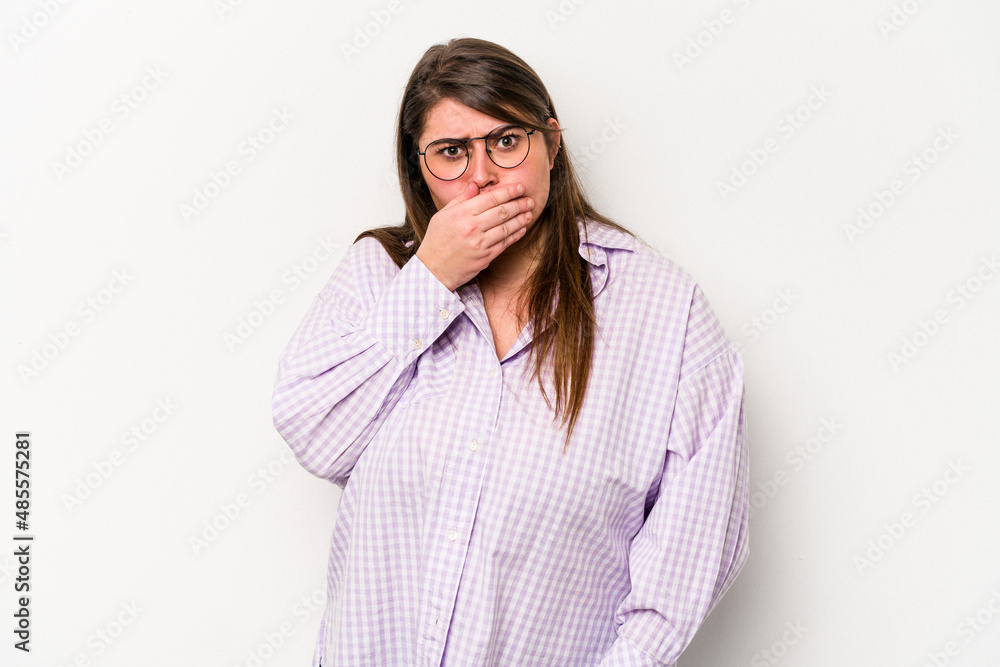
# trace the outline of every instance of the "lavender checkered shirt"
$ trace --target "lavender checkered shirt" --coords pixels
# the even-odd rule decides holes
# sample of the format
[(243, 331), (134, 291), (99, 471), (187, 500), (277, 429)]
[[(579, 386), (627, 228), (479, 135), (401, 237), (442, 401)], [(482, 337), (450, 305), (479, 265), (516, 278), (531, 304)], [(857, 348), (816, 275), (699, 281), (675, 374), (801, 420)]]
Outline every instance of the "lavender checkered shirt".
[(684, 270), (631, 236), (589, 220), (579, 250), (591, 273), (599, 329), (587, 395), (565, 456), (564, 436), (530, 374), (531, 323), (499, 362), (478, 286), (474, 280), (451, 292), (415, 256), (400, 270), (373, 237), (353, 244), (308, 312), (281, 359), (273, 399), (273, 422), (306, 470), (343, 488), (328, 563), (328, 598), (312, 666), (671, 666), (740, 571), (748, 555), (748, 460), (743, 403), (743, 365), (698, 286)]

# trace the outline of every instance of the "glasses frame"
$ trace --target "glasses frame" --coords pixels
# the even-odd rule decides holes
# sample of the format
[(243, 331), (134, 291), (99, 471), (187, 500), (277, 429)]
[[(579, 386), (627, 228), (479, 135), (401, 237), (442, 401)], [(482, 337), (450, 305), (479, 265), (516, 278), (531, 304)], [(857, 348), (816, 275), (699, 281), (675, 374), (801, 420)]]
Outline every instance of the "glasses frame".
[[(424, 163), (429, 173), (437, 179), (446, 182), (457, 180), (467, 171), (471, 161), (470, 144), (475, 141), (480, 139), (484, 140), (484, 149), (491, 162), (502, 169), (512, 169), (521, 165), (530, 153), (530, 136), (538, 130), (533, 129), (529, 130), (522, 126), (515, 124), (505, 124), (497, 127), (490, 131), (487, 135), (465, 139), (442, 138), (431, 142), (425, 147), (424, 151), (417, 151), (417, 156), (424, 156)], [(460, 143), (465, 146), (466, 164), (462, 172), (452, 179), (445, 179), (438, 176), (432, 171), (428, 163), (426, 154), (429, 148), (438, 142), (451, 142)], [(526, 133), (528, 140), (528, 148), (523, 158), (515, 165), (508, 167), (499, 164), (493, 159), (491, 150), (487, 147), (486, 139), (498, 133), (512, 128), (520, 129)]]

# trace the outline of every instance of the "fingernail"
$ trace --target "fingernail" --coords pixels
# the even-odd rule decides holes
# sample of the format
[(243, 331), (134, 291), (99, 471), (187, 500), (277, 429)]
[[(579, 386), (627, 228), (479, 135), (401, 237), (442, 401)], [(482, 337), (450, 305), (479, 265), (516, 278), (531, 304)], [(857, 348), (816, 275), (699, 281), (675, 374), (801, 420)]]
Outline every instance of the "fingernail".
[(517, 194), (523, 194), (524, 190), (524, 186), (520, 184), (519, 183), (516, 187)]

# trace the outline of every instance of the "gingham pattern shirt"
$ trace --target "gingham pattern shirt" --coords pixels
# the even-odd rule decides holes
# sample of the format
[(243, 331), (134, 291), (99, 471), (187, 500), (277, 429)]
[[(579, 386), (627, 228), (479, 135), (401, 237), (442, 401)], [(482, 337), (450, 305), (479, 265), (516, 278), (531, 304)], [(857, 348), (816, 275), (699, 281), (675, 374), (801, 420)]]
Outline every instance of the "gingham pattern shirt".
[(400, 270), (373, 237), (353, 244), (315, 300), (280, 361), (273, 399), (273, 422), (306, 470), (343, 488), (328, 562), (328, 599), (313, 660), (313, 666), (665, 666), (674, 664), (704, 619), (732, 583), (748, 556), (748, 460), (743, 407), (743, 365), (698, 286), (684, 270), (630, 235), (589, 221), (578, 251), (589, 267), (599, 328), (587, 394), (565, 456), (564, 433), (530, 375), (531, 323), (500, 361), (476, 280), (450, 292), (416, 256)]

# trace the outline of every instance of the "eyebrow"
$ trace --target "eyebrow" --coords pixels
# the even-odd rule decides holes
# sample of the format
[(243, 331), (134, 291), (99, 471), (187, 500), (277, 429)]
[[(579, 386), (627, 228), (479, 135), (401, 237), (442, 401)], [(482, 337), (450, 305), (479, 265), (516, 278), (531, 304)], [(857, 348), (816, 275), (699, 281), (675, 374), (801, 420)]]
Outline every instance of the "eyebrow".
[[(484, 137), (488, 136), (497, 130), (512, 127), (518, 127), (519, 125), (515, 123), (504, 123), (506, 124), (499, 125), (490, 130)], [(465, 142), (472, 138), (470, 134), (463, 137), (443, 137), (439, 139), (435, 139), (430, 142), (445, 140), (457, 140)]]

